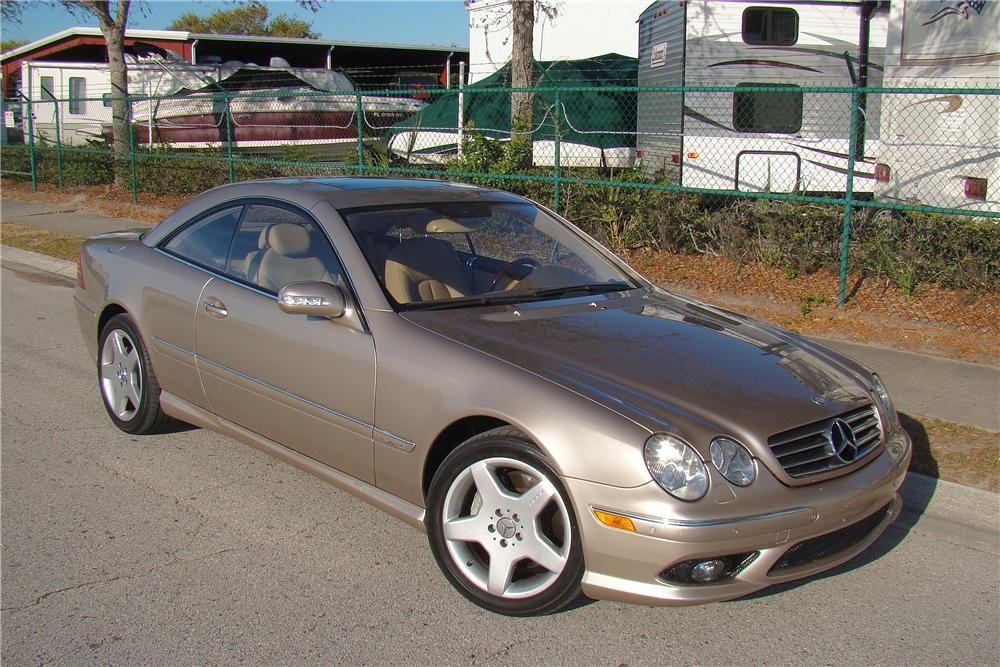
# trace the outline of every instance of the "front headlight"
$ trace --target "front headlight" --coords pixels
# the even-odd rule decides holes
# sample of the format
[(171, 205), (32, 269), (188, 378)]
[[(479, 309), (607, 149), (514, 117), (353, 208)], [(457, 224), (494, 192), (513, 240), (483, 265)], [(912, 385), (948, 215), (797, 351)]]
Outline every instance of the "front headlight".
[(899, 419), (891, 400), (886, 390), (877, 375), (873, 374), (872, 379), (874, 390), (884, 412), (890, 424), (895, 425), (899, 423)]
[(750, 485), (756, 479), (756, 466), (753, 458), (743, 445), (727, 437), (718, 437), (710, 443), (710, 452), (712, 463), (725, 478), (732, 483), (741, 487)]
[(647, 467), (652, 476), (661, 487), (676, 498), (687, 501), (695, 501), (704, 496), (708, 488), (708, 474), (705, 465), (692, 447), (673, 435), (659, 434), (651, 437), (645, 442), (644, 455)]

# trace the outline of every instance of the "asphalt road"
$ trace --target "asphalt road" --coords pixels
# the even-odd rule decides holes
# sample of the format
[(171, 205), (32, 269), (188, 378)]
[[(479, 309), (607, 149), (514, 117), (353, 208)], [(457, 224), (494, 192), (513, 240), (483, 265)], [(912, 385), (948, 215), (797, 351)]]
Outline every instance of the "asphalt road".
[(1000, 664), (1000, 596), (998, 590), (997, 496), (945, 484), (907, 483), (908, 511), (868, 552), (833, 573), (735, 602), (688, 608), (647, 608), (599, 602), (540, 619), (511, 619), (482, 612), (451, 589), (436, 569), (423, 535), (338, 490), (235, 441), (199, 429), (142, 439), (115, 430), (101, 408), (93, 369), (77, 330), (67, 281), (5, 262), (2, 274), (2, 610), (2, 661), (7, 665), (55, 663), (301, 663), (305, 662), (430, 664), (492, 663), (637, 665), (655, 663)]

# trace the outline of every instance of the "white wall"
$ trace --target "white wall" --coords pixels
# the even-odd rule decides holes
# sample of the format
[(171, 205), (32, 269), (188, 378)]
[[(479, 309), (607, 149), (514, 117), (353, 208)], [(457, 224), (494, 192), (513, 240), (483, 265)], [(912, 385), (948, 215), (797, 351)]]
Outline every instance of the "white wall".
[[(534, 57), (538, 60), (572, 60), (613, 53), (636, 57), (638, 48), (637, 20), (641, 12), (650, 4), (651, 0), (544, 0), (546, 5), (555, 9), (555, 16), (551, 18), (537, 8), (534, 41)], [(470, 30), (470, 55), (469, 82), (476, 82), (501, 68), (511, 57), (511, 41), (510, 0), (467, 0)]]

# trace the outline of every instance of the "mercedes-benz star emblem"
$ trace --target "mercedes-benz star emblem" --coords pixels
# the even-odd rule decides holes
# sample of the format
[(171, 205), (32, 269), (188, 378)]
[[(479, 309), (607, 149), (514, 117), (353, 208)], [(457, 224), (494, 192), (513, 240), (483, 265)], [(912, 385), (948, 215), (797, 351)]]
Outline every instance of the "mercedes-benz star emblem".
[(828, 450), (831, 456), (836, 456), (846, 463), (854, 460), (857, 455), (857, 438), (852, 428), (847, 422), (842, 419), (837, 418), (832, 421), (828, 427), (826, 435), (828, 442)]

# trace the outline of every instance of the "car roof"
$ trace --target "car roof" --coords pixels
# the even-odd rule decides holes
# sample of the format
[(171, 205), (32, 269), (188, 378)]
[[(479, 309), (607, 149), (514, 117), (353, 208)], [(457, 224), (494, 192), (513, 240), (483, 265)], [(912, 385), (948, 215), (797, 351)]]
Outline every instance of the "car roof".
[(412, 178), (344, 176), (340, 177), (284, 178), (264, 179), (227, 184), (212, 189), (198, 196), (177, 210), (143, 237), (143, 242), (150, 246), (156, 245), (179, 227), (208, 210), (235, 200), (258, 198), (282, 201), (310, 210), (322, 202), (327, 202), (340, 211), (374, 206), (447, 202), (456, 201), (491, 201), (524, 202), (523, 198), (506, 192), (470, 184), (440, 180)]

